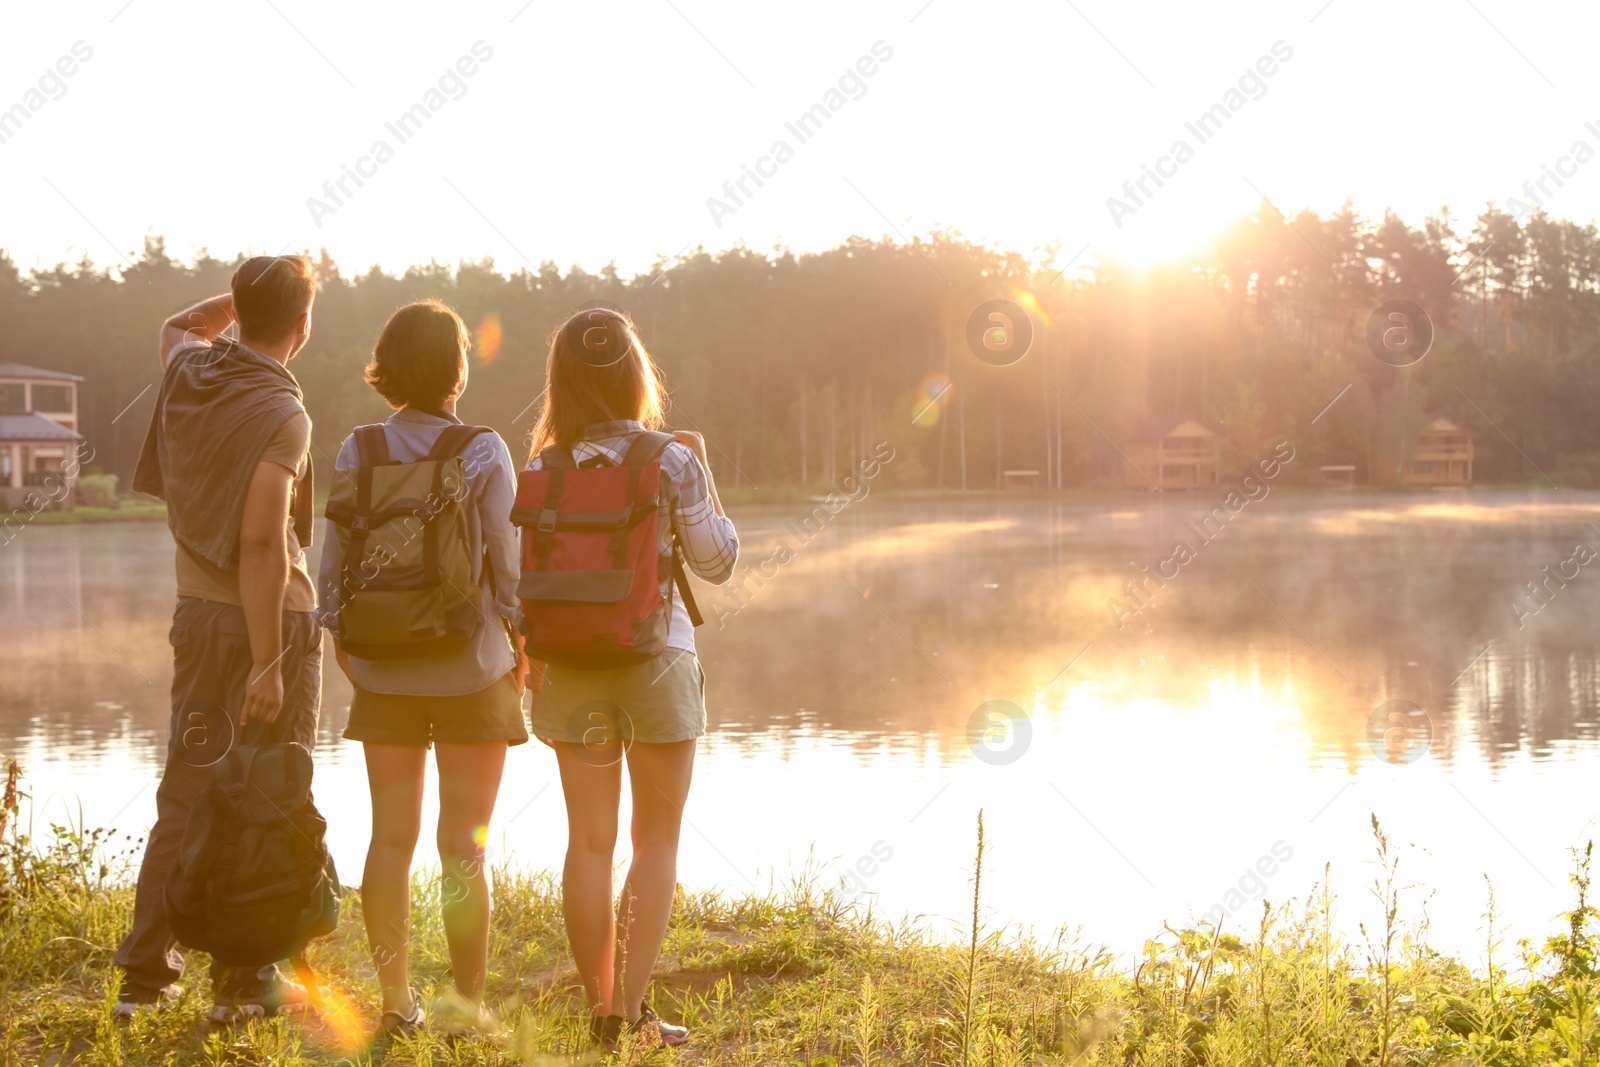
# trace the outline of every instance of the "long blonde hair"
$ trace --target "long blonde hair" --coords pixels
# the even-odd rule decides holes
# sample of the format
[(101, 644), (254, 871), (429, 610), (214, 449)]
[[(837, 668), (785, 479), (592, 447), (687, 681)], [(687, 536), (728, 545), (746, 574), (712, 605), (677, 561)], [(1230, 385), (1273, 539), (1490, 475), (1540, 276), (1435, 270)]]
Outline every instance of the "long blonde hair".
[(644, 347), (629, 316), (615, 309), (597, 307), (577, 311), (551, 335), (543, 404), (531, 436), (530, 460), (551, 443), (569, 448), (589, 425), (606, 421), (636, 420), (647, 429), (659, 429), (663, 423), (665, 390), (660, 371)]

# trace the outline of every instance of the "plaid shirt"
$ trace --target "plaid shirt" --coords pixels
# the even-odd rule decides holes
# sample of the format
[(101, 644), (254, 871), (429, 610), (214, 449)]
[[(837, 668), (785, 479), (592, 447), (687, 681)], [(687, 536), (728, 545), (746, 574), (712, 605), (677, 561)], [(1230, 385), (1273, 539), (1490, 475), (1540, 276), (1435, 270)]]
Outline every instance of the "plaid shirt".
[[(659, 455), (671, 517), (671, 524), (663, 524), (660, 533), (662, 556), (670, 555), (675, 534), (688, 572), (712, 584), (723, 584), (731, 578), (737, 561), (739, 542), (733, 523), (712, 507), (706, 475), (689, 447), (675, 441)], [(596, 456), (603, 456), (612, 464), (620, 465), (634, 435), (644, 429), (635, 419), (596, 423), (586, 428), (572, 449), (574, 463), (580, 464)], [(673, 587), (670, 569), (662, 577), (662, 593), (672, 605), (667, 647), (694, 651), (693, 627), (684, 604)], [(526, 469), (541, 469), (540, 457), (535, 456)]]

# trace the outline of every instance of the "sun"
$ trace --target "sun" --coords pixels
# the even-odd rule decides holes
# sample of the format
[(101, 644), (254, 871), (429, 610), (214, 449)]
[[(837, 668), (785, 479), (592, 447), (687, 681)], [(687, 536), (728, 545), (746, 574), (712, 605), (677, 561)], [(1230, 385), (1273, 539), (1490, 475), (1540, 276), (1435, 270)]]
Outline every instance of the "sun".
[(1239, 197), (1226, 195), (1232, 190), (1211, 187), (1203, 178), (1197, 196), (1187, 195), (1151, 200), (1136, 214), (1122, 218), (1120, 226), (1107, 225), (1074, 241), (1063, 241), (1055, 260), (1047, 266), (1051, 272), (1064, 269), (1068, 277), (1083, 275), (1096, 264), (1111, 263), (1139, 272), (1162, 266), (1184, 263), (1205, 254), (1237, 214), (1209, 207), (1213, 203), (1232, 208)]

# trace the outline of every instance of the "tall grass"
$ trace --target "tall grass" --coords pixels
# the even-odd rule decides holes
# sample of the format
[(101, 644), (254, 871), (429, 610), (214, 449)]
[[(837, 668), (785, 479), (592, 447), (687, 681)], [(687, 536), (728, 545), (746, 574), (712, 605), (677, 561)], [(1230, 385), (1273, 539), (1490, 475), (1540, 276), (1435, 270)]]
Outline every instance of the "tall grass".
[[(971, 874), (971, 911), (957, 940), (941, 940), (910, 921), (890, 923), (846, 902), (813, 873), (773, 893), (681, 895), (650, 998), (653, 1007), (693, 1028), (693, 1043), (675, 1052), (629, 1047), (622, 1062), (831, 1067), (1084, 1067), (1088, 1065), (1406, 1067), (1412, 1064), (1600, 1065), (1600, 913), (1591, 902), (1590, 848), (1573, 854), (1573, 906), (1541, 946), (1523, 942), (1507, 955), (1492, 887), (1488, 887), (1483, 960), (1470, 964), (1432, 951), (1422, 916), (1405, 913), (1401, 852), (1374, 819), (1375, 857), (1371, 934), (1352, 946), (1336, 930), (1337, 901), (1324, 878), (1307, 900), (1263, 904), (1247, 933), (1204, 924), (1168, 926), (1124, 970), (1107, 951), (1066, 932), (1042, 944), (985, 921), (986, 843), (980, 820)], [(0, 807), (0, 1064), (274, 1064), (370, 1063), (555, 1065), (591, 1061), (585, 1007), (565, 944), (557, 882), (550, 875), (496, 869), (489, 990), (499, 1034), (454, 1040), (432, 1032), (373, 1050), (367, 1040), (379, 1006), (354, 892), (339, 932), (313, 946), (312, 962), (329, 982), (321, 1020), (276, 1020), (231, 1033), (207, 1031), (203, 956), (191, 954), (189, 990), (171, 1010), (119, 1025), (110, 1015), (116, 980), (109, 958), (132, 910), (131, 858), (140, 843), (78, 826), (57, 827), (37, 842), (18, 820), (24, 788), (12, 771)], [(418, 989), (430, 1001), (449, 986), (435, 872), (417, 878), (411, 955)]]

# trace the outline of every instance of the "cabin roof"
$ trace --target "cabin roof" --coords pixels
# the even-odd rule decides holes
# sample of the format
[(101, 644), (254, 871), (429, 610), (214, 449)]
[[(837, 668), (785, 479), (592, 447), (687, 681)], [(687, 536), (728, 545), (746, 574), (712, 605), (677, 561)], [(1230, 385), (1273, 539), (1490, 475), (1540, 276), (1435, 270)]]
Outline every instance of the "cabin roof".
[(1433, 413), (1426, 416), (1428, 422), (1427, 431), (1432, 432), (1445, 432), (1466, 434), (1470, 436), (1472, 432), (1469, 428), (1442, 414)]
[(1220, 430), (1205, 420), (1193, 415), (1163, 415), (1146, 418), (1135, 425), (1126, 438), (1128, 442), (1155, 440), (1159, 439), (1188, 424), (1192, 424), (1203, 432), (1203, 435), (1213, 437), (1220, 435)]
[(84, 439), (80, 435), (54, 421), (36, 413), (22, 414), (0, 414), (0, 441), (18, 442), (57, 441), (76, 441)]
[(0, 379), (36, 379), (41, 380), (80, 381), (85, 380), (80, 376), (58, 371), (28, 366), (15, 363), (0, 363)]

